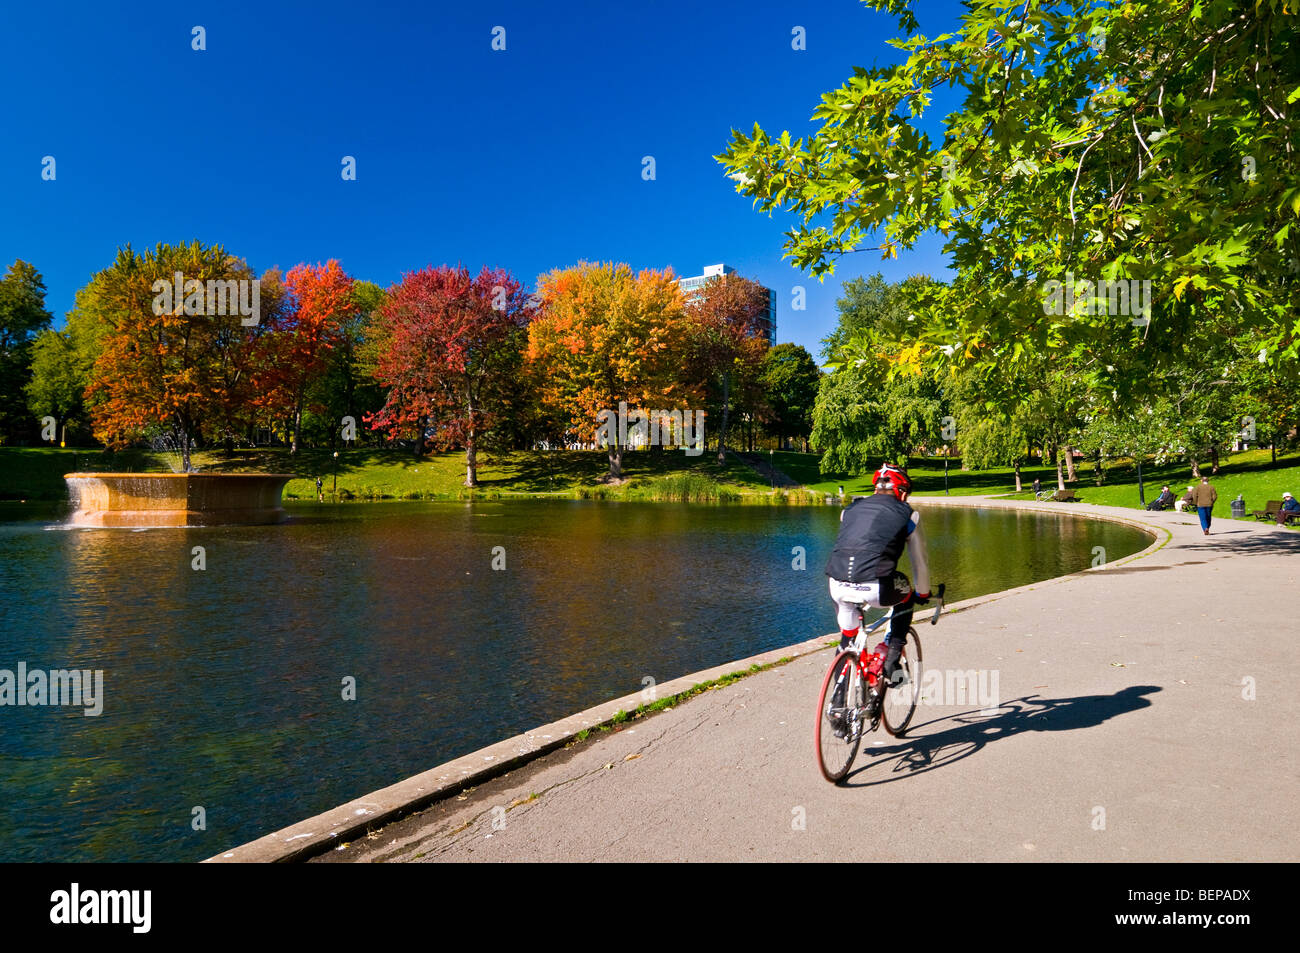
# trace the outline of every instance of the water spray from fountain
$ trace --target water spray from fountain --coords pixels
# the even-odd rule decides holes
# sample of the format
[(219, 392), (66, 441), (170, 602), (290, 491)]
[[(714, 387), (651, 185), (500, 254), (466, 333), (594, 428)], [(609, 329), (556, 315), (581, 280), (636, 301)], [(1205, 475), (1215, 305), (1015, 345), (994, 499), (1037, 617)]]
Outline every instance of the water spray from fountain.
[[(199, 468), (191, 460), (188, 470), (185, 465), (186, 455), (184, 451), (186, 436), (183, 430), (174, 426), (158, 425), (146, 431), (145, 436), (152, 450), (164, 456), (172, 473), (198, 472)], [(191, 454), (197, 447), (197, 442), (191, 439), (188, 444)]]

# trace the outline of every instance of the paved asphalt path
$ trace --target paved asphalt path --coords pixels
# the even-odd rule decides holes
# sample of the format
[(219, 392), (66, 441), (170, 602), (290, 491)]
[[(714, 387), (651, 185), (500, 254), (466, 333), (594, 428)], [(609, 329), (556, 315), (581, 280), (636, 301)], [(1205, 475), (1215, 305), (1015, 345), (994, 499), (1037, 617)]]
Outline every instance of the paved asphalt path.
[(321, 860), (404, 861), (700, 860), (1115, 861), (1294, 861), (1300, 858), (1300, 772), (1297, 767), (1300, 682), (1300, 534), (1270, 525), (1218, 520), (1206, 538), (1192, 515), (1109, 510), (1167, 528), (1173, 536), (1161, 550), (1140, 559), (1017, 590), (920, 628), (928, 669), (996, 671), (999, 707), (985, 714), (981, 702), (948, 696), (921, 707), (906, 739), (868, 734), (849, 777), (838, 787), (821, 779), (813, 753), (814, 707), (831, 652), (820, 652), (695, 697), (677, 707), (549, 756), (390, 826)]

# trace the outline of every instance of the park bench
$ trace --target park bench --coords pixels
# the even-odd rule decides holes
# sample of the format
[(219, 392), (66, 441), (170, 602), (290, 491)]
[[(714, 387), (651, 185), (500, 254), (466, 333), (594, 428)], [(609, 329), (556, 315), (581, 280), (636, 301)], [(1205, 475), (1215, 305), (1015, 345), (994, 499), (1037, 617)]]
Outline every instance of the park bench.
[(1036, 495), (1036, 500), (1047, 502), (1079, 502), (1074, 490), (1058, 490), (1056, 491), (1042, 491)]
[(1300, 512), (1292, 512), (1282, 511), (1282, 501), (1269, 501), (1265, 510), (1258, 510), (1253, 513), (1256, 519), (1287, 525), (1293, 522), (1300, 523)]
[(1281, 509), (1282, 504), (1282, 500), (1268, 500), (1265, 510), (1257, 510), (1253, 511), (1253, 515), (1257, 520), (1277, 522), (1278, 514)]

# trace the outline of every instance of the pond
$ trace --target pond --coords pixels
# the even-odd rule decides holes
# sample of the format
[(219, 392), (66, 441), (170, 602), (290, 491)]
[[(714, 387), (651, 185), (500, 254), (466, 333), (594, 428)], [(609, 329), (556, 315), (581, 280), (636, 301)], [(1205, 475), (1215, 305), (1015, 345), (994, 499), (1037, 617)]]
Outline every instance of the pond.
[[(836, 628), (823, 569), (838, 526), (838, 508), (527, 501), (523, 502), (298, 506), (280, 526), (145, 530), (66, 529), (47, 512), (9, 507), (0, 514), (0, 670), (102, 670), (101, 714), (70, 706), (0, 706), (0, 861), (192, 861), (207, 857), (511, 735), (641, 688), (646, 675), (658, 682), (830, 632)], [(1146, 546), (1148, 535), (1127, 526), (1072, 516), (931, 506), (923, 511), (935, 581), (947, 581), (950, 602), (1087, 568), (1098, 545), (1112, 561)]]

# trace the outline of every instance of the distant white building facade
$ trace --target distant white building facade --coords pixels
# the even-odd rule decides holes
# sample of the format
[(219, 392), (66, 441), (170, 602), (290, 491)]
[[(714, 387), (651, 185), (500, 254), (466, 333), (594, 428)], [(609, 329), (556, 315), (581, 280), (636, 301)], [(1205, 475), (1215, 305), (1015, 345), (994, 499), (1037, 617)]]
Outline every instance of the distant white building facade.
[[(679, 279), (679, 285), (688, 297), (698, 294), (710, 279), (736, 273), (735, 269), (723, 263), (705, 266), (702, 275)], [(761, 330), (765, 335), (769, 345), (774, 345), (776, 336), (776, 300), (774, 290), (763, 287), (767, 300), (766, 314), (759, 322)]]

